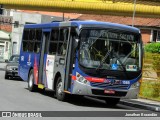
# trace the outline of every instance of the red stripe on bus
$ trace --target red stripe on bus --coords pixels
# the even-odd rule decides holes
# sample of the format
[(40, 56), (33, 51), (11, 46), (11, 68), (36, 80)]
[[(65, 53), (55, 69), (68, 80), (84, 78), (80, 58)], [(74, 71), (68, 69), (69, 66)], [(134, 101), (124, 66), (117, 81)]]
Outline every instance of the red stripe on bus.
[(73, 76), (72, 74), (72, 80), (76, 80), (76, 76)]
[(35, 56), (34, 65), (34, 76), (36, 85), (38, 85), (38, 70), (36, 57)]
[(99, 78), (89, 77), (85, 77), (85, 79), (91, 82), (104, 82), (105, 79), (103, 78)]

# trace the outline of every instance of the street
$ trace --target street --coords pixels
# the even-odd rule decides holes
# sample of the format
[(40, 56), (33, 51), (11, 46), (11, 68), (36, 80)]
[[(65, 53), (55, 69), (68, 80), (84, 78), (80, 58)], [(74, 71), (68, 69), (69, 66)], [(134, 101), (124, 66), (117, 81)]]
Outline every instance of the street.
[[(4, 75), (5, 71), (1, 70), (0, 71), (0, 77), (1, 75), (0, 84), (0, 107), (0, 111), (120, 111), (118, 112), (124, 111), (128, 111), (143, 110), (133, 107), (131, 107), (119, 104), (115, 107), (107, 107), (104, 101), (91, 98), (88, 97), (70, 100), (69, 102), (63, 102), (59, 101), (55, 98), (54, 97), (54, 92), (48, 90), (44, 92), (30, 92), (27, 87), (27, 82), (25, 82), (21, 80), (14, 79), (12, 80), (8, 80), (4, 79)], [(82, 118), (87, 120), (90, 119), (95, 119), (92, 117), (88, 118), (84, 118), (83, 115), (80, 119)], [(135, 120), (135, 118), (133, 117), (131, 118), (125, 118), (126, 120), (130, 119), (131, 120)], [(63, 118), (57, 117), (53, 118), (55, 119), (60, 120)], [(117, 117), (113, 118), (114, 116), (112, 118), (108, 118), (114, 120), (118, 118)], [(71, 120), (72, 118), (70, 117), (64, 118), (67, 119)], [(119, 118), (118, 119), (123, 119), (123, 117)], [(103, 117), (102, 119), (106, 119), (105, 120), (107, 119)], [(15, 120), (17, 119), (16, 117)]]
[(1, 111), (113, 111), (132, 110), (138, 110), (137, 108), (131, 107), (126, 106), (118, 104), (116, 107), (112, 108), (106, 106), (104, 102), (105, 101), (100, 100), (98, 101), (94, 99), (85, 97), (86, 98), (78, 98), (80, 99), (73, 98), (75, 99), (68, 101), (70, 102), (63, 102), (59, 101), (55, 98), (54, 97), (54, 92), (48, 90), (44, 92), (30, 92), (27, 88), (27, 82), (23, 82), (25, 81), (15, 79), (11, 80), (5, 80), (4, 77), (4, 71), (0, 71), (1, 80), (0, 81), (0, 88), (1, 94), (0, 105)]

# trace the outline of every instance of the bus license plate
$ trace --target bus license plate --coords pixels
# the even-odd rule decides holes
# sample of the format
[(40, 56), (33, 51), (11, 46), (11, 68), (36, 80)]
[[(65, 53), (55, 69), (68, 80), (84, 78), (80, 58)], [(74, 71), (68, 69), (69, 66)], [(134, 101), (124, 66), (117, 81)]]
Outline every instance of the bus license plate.
[(113, 90), (104, 90), (104, 93), (109, 94), (115, 94), (115, 91)]

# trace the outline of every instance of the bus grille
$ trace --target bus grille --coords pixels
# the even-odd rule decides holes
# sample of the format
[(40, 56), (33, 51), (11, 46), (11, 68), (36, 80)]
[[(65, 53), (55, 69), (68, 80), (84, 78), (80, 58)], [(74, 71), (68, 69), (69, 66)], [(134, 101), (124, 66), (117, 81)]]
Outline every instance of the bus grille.
[(91, 86), (94, 87), (104, 88), (113, 89), (124, 89), (124, 90), (129, 88), (129, 85), (118, 84), (114, 84), (112, 85), (108, 83), (101, 83), (95, 82), (91, 82)]

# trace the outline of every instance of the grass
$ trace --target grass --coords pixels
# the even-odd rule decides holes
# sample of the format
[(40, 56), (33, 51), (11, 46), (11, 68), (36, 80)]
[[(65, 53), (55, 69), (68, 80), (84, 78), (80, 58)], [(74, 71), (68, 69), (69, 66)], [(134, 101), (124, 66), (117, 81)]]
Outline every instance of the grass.
[(160, 101), (160, 81), (156, 81), (152, 80), (154, 81), (145, 81), (141, 83), (140, 93), (139, 97), (140, 97), (153, 100)]
[[(143, 79), (142, 83), (141, 84), (139, 97), (140, 97), (153, 100), (160, 101), (160, 77), (159, 72), (158, 72), (160, 68), (159, 64), (160, 58), (160, 54), (156, 53), (152, 54), (154, 53), (145, 52), (144, 62), (143, 67), (143, 77), (146, 77), (151, 79), (151, 80)], [(151, 78), (153, 78), (151, 74), (151, 72), (158, 75), (157, 76), (157, 77), (155, 76), (154, 75), (155, 79), (157, 79), (158, 76), (158, 79), (159, 80), (155, 80)]]

